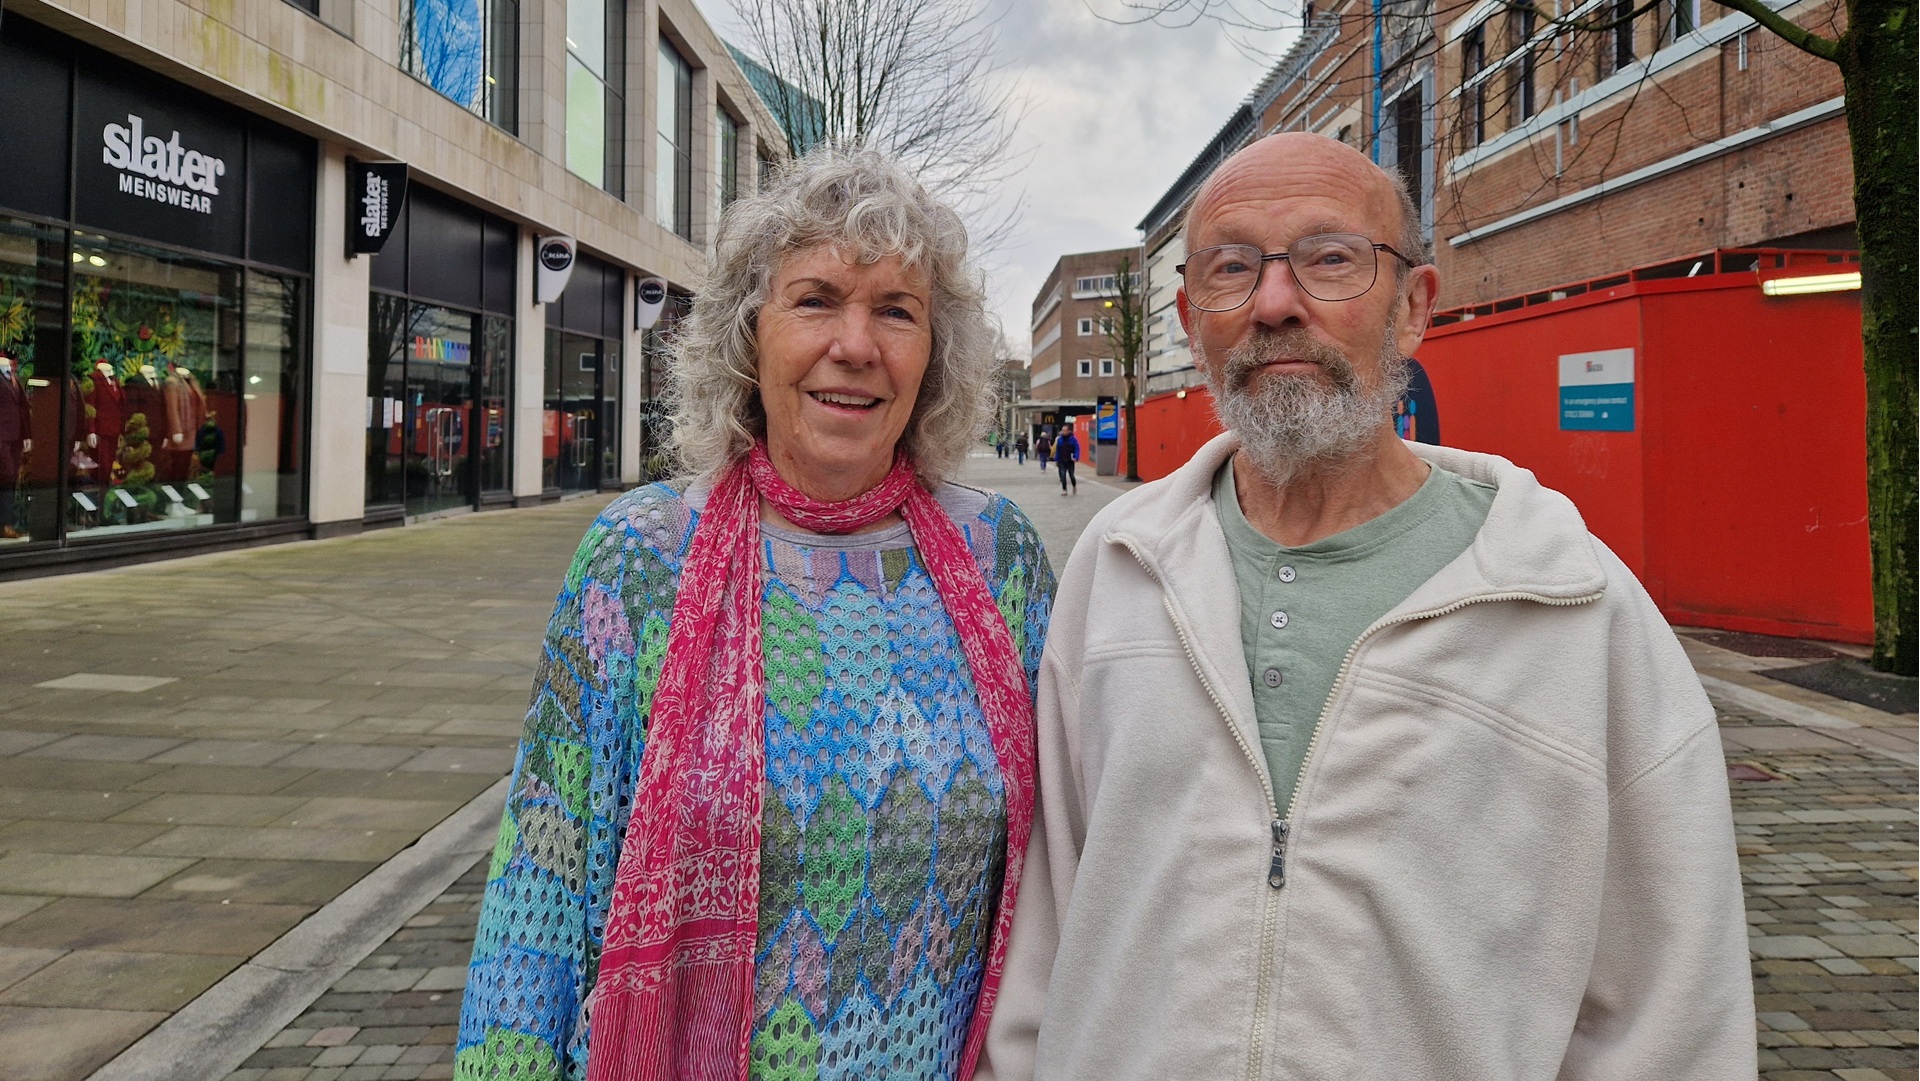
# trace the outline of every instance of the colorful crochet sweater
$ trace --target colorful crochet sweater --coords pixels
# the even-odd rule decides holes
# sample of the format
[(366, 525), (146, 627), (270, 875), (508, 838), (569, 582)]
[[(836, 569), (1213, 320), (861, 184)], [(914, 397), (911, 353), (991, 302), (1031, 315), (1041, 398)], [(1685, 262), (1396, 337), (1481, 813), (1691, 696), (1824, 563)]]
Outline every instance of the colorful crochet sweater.
[[(762, 528), (766, 778), (750, 1077), (787, 1081), (838, 1078), (951, 1079), (957, 1071), (987, 955), (1004, 868), (1005, 812), (1002, 779), (957, 635), (904, 526), (841, 538)], [(459, 1028), (456, 1078), (584, 1078), (588, 1039), (582, 1005), (593, 984), (679, 576), (705, 495), (657, 484), (616, 499), (591, 526), (568, 571), (549, 627), (486, 890)], [(1030, 521), (1006, 498), (947, 484), (935, 494), (966, 537), (1034, 685), (1054, 590), (1054, 576)]]

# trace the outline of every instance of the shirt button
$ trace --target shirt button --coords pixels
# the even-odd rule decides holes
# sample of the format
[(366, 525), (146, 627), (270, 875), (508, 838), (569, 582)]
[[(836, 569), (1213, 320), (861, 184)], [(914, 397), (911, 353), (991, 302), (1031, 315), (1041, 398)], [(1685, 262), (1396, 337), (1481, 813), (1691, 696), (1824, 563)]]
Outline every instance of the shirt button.
[(1283, 629), (1287, 627), (1289, 622), (1289, 617), (1287, 613), (1283, 611), (1277, 611), (1272, 614), (1270, 621), (1271, 625), (1276, 629)]
[(1283, 676), (1279, 669), (1275, 668), (1267, 668), (1263, 674), (1263, 681), (1268, 688), (1276, 688), (1280, 686), (1283, 681)]
[(1295, 581), (1297, 577), (1297, 573), (1294, 567), (1286, 564), (1278, 569), (1278, 579), (1283, 583), (1291, 583)]

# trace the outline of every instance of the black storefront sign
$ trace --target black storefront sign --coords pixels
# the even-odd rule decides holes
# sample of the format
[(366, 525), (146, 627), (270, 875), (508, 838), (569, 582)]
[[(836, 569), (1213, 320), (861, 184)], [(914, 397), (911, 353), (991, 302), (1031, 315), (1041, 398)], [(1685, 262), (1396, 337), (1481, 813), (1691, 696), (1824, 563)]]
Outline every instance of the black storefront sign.
[(245, 257), (247, 140), (244, 123), (197, 107), (176, 94), (164, 94), (148, 80), (113, 79), (84, 65), (78, 74), (74, 160), (74, 218), (80, 224), (236, 257)]
[(408, 190), (408, 166), (402, 162), (361, 162), (348, 158), (348, 250), (350, 254), (377, 254), (382, 250), (398, 223)]

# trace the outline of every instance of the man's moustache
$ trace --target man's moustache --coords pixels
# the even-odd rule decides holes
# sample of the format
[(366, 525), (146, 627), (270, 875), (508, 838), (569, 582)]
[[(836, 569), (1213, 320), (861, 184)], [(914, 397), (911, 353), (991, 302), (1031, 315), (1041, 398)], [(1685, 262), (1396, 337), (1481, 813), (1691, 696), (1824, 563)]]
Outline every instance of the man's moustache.
[(1342, 387), (1352, 384), (1354, 375), (1353, 366), (1337, 348), (1312, 336), (1304, 330), (1257, 332), (1228, 351), (1225, 375), (1228, 386), (1236, 390), (1244, 387), (1252, 372), (1268, 364), (1291, 360), (1308, 361), (1319, 365), (1334, 384)]

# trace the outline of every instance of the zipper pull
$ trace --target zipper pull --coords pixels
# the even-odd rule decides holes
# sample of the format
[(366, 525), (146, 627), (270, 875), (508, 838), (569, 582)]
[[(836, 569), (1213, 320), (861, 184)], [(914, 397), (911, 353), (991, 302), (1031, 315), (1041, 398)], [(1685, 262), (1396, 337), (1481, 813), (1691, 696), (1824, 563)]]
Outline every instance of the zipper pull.
[(1276, 890), (1283, 888), (1286, 882), (1285, 867), (1285, 852), (1290, 825), (1286, 820), (1276, 819), (1272, 823), (1273, 846), (1268, 879), (1270, 887)]

